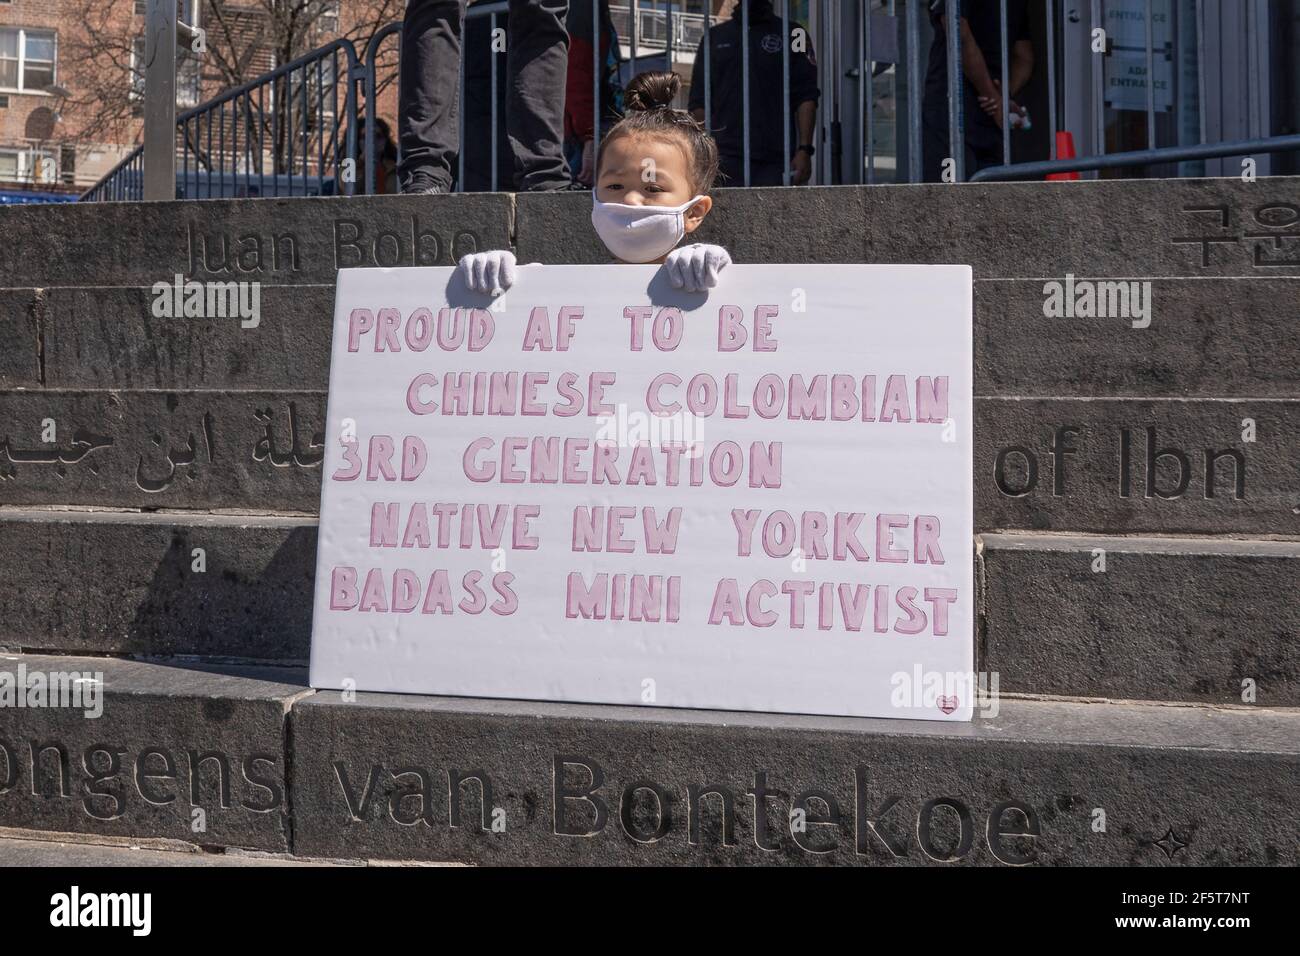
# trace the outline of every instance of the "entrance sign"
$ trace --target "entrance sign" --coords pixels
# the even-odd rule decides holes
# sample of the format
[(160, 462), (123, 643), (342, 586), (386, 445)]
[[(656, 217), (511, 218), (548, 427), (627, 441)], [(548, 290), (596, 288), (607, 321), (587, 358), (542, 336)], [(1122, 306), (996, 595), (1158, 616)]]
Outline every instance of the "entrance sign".
[(844, 715), (969, 720), (977, 688), (973, 676), (971, 269), (965, 266), (732, 265), (708, 295), (673, 291), (659, 266), (522, 266), (513, 289), (497, 300), (468, 292), (453, 268), (342, 269), (337, 285), (311, 657), (311, 683), (319, 688)]

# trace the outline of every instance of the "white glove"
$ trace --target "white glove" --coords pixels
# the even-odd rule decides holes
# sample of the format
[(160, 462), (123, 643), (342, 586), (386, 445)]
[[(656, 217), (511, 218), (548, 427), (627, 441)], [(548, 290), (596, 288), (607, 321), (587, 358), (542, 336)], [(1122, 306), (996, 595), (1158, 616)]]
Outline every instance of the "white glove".
[(666, 256), (665, 264), (671, 284), (676, 288), (691, 292), (702, 292), (715, 287), (721, 270), (731, 263), (731, 258), (725, 249), (719, 246), (704, 244), (695, 244), (675, 249)]
[(459, 262), (458, 267), (469, 289), (474, 292), (495, 295), (503, 293), (513, 285), (515, 280), (516, 258), (509, 250), (493, 250), (466, 255)]

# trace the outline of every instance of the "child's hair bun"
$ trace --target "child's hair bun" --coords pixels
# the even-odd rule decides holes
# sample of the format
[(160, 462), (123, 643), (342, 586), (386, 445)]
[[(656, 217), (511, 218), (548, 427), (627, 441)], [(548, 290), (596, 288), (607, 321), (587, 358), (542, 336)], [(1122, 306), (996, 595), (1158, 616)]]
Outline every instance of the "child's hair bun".
[(625, 89), (625, 114), (606, 134), (602, 142), (601, 155), (608, 144), (623, 136), (644, 136), (655, 139), (672, 138), (679, 142), (688, 157), (692, 188), (698, 193), (708, 192), (717, 177), (719, 161), (716, 143), (703, 124), (694, 119), (689, 111), (673, 108), (672, 104), (681, 89), (682, 81), (676, 73), (663, 71), (646, 71), (635, 76)]
[(670, 109), (681, 87), (681, 79), (675, 72), (655, 71), (647, 71), (638, 74), (629, 83), (625, 92), (626, 104), (629, 112), (646, 112), (657, 109)]

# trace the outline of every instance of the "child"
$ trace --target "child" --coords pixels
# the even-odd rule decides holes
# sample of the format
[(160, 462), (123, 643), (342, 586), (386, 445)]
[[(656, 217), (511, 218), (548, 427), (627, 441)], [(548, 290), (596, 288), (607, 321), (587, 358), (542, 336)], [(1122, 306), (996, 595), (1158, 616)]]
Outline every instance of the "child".
[[(613, 256), (626, 263), (664, 263), (673, 287), (699, 293), (715, 286), (719, 272), (732, 261), (720, 246), (697, 244), (676, 248), (685, 236), (695, 231), (713, 206), (707, 192), (718, 173), (718, 150), (712, 136), (686, 112), (670, 107), (680, 87), (680, 78), (672, 72), (644, 72), (633, 78), (626, 91), (627, 115), (611, 129), (602, 142), (596, 173), (592, 225)], [(469, 287), (476, 292), (498, 294), (513, 285), (516, 260), (510, 251), (498, 250), (464, 256), (458, 264)]]

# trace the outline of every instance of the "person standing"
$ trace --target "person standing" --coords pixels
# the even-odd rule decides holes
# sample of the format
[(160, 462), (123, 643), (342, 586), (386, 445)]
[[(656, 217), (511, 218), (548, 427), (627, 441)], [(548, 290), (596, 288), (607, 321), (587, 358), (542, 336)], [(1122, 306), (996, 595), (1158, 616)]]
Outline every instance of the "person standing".
[[(1001, 78), (1002, 61), (1001, 30), (1001, 4), (996, 0), (962, 0), (959, 28), (962, 72), (963, 120), (965, 145), (964, 170), (966, 177), (981, 169), (1002, 164), (1003, 129)], [(923, 106), (923, 179), (927, 182), (943, 182), (943, 163), (951, 154), (949, 137), (946, 3), (942, 0), (930, 0), (930, 13), (933, 36), (925, 84)], [(1007, 0), (1009, 56), (1008, 67), (1008, 109), (1019, 117), (1024, 112), (1014, 99), (1032, 76), (1035, 58), (1029, 31), (1028, 0)]]
[[(461, 42), (466, 0), (409, 0), (403, 24), (399, 73), (400, 148), (399, 176), (403, 193), (440, 193), (451, 189), (453, 160), (457, 153)], [(572, 182), (562, 151), (562, 123), (569, 40), (565, 24), (569, 0), (511, 0), (505, 56), (507, 60), (506, 122), (508, 143), (513, 158), (514, 188), (519, 191), (564, 189)]]
[[(567, 22), (570, 43), (564, 114), (565, 153), (575, 182), (589, 189), (594, 181), (595, 141), (621, 117), (623, 112), (622, 89), (617, 80), (620, 66), (619, 38), (612, 22), (608, 0), (599, 0), (599, 23), (594, 21), (592, 0), (572, 0)], [(596, 128), (594, 89), (597, 68), (600, 72), (600, 129)], [(599, 41), (599, 68), (596, 63), (596, 45)]]
[[(807, 28), (790, 20), (790, 32), (784, 42), (789, 45), (791, 144), (792, 155), (785, 156), (785, 115), (782, 106), (784, 80), (783, 21), (773, 8), (772, 0), (739, 0), (729, 20), (709, 28), (695, 55), (688, 107), (697, 121), (704, 122), (704, 43), (709, 43), (712, 132), (718, 144), (723, 185), (746, 186), (744, 170), (745, 132), (749, 128), (750, 172), (748, 186), (779, 186), (785, 184), (788, 168), (792, 185), (804, 185), (811, 177), (818, 98), (817, 71)], [(745, 117), (743, 86), (743, 6), (748, 2), (750, 111)]]
[[(375, 163), (375, 194), (390, 194), (399, 193), (397, 171), (397, 148), (392, 136), (390, 124), (382, 118), (375, 118), (375, 151), (373, 156)], [(358, 118), (356, 153), (357, 162), (356, 173), (356, 182), (362, 184), (366, 182), (368, 160), (365, 151), (367, 117), (363, 116)]]

